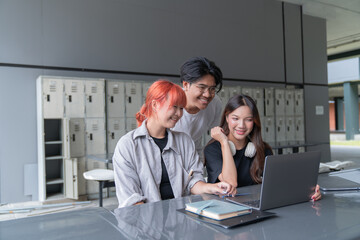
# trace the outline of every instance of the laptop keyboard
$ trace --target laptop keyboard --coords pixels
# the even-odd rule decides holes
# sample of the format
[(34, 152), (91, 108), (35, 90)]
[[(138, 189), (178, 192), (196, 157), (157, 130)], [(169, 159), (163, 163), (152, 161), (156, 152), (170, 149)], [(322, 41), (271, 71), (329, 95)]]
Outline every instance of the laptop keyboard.
[(258, 208), (260, 203), (260, 200), (252, 200), (254, 201), (249, 201), (243, 202), (243, 204), (253, 207)]

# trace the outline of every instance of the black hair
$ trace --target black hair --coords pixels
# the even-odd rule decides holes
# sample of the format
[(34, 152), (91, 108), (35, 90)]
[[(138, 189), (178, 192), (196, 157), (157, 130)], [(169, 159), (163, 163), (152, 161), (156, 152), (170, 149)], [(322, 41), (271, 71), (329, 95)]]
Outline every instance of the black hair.
[(222, 79), (223, 77), (222, 72), (218, 66), (212, 61), (211, 61), (204, 57), (193, 57), (187, 61), (181, 66), (180, 73), (180, 79), (182, 84), (184, 82), (195, 83), (200, 80), (200, 78), (204, 77), (204, 76), (209, 74), (213, 76), (215, 80), (216, 86), (218, 87), (218, 91), (220, 91), (222, 87)]

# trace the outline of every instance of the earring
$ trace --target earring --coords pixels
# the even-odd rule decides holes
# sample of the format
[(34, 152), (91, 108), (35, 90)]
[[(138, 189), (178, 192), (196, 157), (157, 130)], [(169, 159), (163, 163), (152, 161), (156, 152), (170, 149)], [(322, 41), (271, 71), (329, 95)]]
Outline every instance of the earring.
[(256, 149), (254, 144), (250, 141), (249, 141), (247, 145), (245, 150), (245, 154), (244, 154), (245, 156), (250, 158), (254, 157), (256, 153)]

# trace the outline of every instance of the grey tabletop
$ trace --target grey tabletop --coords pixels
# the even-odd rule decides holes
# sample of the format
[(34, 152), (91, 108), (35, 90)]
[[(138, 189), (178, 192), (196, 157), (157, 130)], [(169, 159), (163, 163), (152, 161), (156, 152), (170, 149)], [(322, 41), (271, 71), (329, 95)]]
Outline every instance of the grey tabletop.
[[(79, 210), (15, 220), (0, 222), (0, 239), (84, 239), (88, 240), (97, 239), (221, 239), (345, 239), (360, 239), (360, 191), (339, 192), (323, 193), (323, 199), (317, 202), (307, 202), (275, 209), (269, 211), (275, 212), (277, 216), (263, 221), (230, 229), (226, 229), (213, 225), (203, 223), (193, 219), (175, 210), (183, 208), (186, 203), (217, 197), (210, 195), (197, 195), (117, 209), (112, 211), (102, 208), (86, 208)], [(239, 188), (239, 192), (244, 192), (258, 194), (259, 186), (250, 186), (252, 187)]]

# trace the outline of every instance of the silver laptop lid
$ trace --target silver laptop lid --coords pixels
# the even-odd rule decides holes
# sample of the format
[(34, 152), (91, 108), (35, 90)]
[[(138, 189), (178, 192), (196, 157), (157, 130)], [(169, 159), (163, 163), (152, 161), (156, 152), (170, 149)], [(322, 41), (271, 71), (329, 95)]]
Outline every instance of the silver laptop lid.
[(267, 156), (265, 162), (262, 187), (261, 188), (260, 203), (259, 210), (265, 210), (280, 207), (297, 203), (308, 201), (314, 193), (314, 190), (317, 183), (318, 172), (321, 154), (318, 150), (313, 152), (308, 152), (291, 154)]

